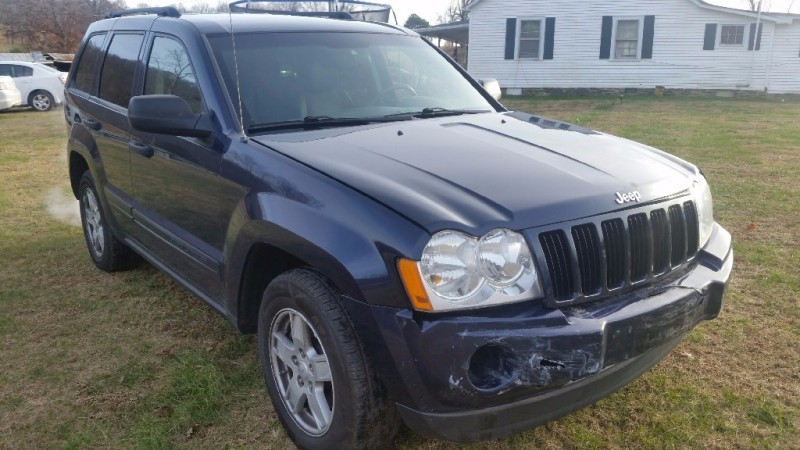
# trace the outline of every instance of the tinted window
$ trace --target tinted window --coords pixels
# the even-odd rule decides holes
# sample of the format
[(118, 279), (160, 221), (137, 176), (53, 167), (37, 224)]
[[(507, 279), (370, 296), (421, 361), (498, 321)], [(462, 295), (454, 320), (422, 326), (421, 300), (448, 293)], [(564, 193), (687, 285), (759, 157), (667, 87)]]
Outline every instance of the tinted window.
[(131, 96), (138, 55), (143, 39), (143, 35), (137, 34), (118, 34), (113, 37), (106, 56), (100, 76), (99, 97), (122, 107), (127, 108)]
[(0, 76), (22, 77), (27, 76), (32, 76), (33, 72), (33, 69), (27, 66), (18, 65), (14, 64), (4, 64), (0, 66)]
[(195, 113), (202, 111), (202, 101), (196, 78), (186, 50), (180, 43), (170, 38), (156, 37), (149, 57), (144, 94), (171, 94), (185, 99)]
[(73, 87), (84, 92), (90, 92), (93, 84), (96, 65), (105, 36), (105, 34), (99, 34), (91, 37), (88, 41), (81, 55), (77, 69), (74, 74), (74, 78)]

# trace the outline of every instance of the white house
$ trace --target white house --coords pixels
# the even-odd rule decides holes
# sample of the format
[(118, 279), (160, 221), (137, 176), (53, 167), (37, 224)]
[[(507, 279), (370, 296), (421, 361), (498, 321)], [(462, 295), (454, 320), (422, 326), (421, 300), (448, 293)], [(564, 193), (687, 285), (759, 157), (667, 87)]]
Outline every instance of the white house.
[(529, 88), (645, 88), (735, 90), (767, 91), (771, 93), (800, 93), (800, 14), (757, 13), (711, 5), (700, 0), (474, 0), (470, 5), (468, 71), (478, 78), (496, 78), (511, 95)]

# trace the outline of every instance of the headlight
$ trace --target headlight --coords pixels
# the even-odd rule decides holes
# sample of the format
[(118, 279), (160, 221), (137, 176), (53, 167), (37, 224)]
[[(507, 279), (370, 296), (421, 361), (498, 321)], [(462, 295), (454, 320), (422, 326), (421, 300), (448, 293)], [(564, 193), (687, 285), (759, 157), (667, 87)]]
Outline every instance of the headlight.
[[(531, 299), (541, 297), (541, 291), (531, 254), (525, 238), (517, 232), (506, 229), (496, 229), (479, 238), (455, 231), (443, 231), (435, 234), (424, 248), (421, 261), (414, 264), (404, 259), (399, 266), (404, 283), (415, 308), (430, 311), (442, 311), (480, 307)], [(413, 277), (422, 278), (421, 286), (413, 281)], [(418, 300), (426, 296), (429, 302), (420, 304)]]
[(710, 188), (706, 180), (702, 175), (698, 174), (698, 176), (693, 182), (691, 190), (698, 213), (699, 231), (699, 244), (700, 248), (704, 247), (711, 235), (714, 223), (713, 212), (713, 202)]

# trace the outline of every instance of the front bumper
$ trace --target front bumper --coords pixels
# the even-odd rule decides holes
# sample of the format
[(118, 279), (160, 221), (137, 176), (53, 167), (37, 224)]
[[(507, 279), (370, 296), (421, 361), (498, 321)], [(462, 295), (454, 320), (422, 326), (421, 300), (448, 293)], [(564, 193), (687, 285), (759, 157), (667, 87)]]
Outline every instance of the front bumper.
[(714, 233), (689, 270), (676, 277), (627, 294), (576, 306), (553, 309), (530, 302), (444, 316), (421, 317), (410, 312), (370, 306), (355, 310), (357, 324), (370, 319), (383, 339), (366, 338), (369, 351), (406, 424), (418, 433), (428, 437), (468, 442), (498, 438), (553, 420), (592, 403), (627, 384), (665, 357), (698, 322), (716, 317), (721, 309), (723, 296), (733, 265), (730, 235), (718, 225)]
[(2, 90), (4, 91), (0, 91), (0, 110), (7, 109), (21, 104), (21, 95), (19, 91)]

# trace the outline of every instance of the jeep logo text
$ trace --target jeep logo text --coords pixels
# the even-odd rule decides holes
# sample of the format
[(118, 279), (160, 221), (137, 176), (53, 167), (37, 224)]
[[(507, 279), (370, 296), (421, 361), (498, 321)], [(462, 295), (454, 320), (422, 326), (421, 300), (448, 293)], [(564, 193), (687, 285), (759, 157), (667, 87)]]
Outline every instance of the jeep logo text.
[(635, 202), (639, 202), (641, 199), (641, 194), (637, 191), (633, 191), (628, 193), (615, 192), (616, 198), (615, 200), (617, 204), (623, 204), (635, 201)]

